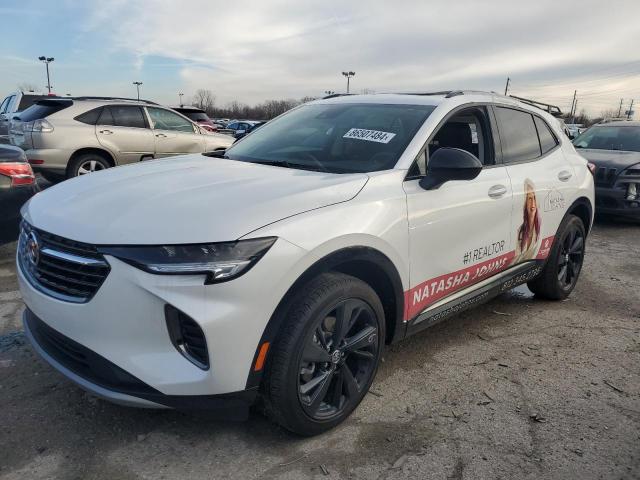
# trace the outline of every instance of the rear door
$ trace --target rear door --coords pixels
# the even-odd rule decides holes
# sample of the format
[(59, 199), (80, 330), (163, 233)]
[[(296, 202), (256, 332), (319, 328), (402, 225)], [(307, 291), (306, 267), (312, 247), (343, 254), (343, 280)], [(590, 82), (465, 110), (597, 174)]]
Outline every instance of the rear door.
[(133, 105), (109, 105), (104, 107), (96, 125), (96, 135), (100, 144), (106, 148), (115, 155), (117, 164), (125, 164), (139, 161), (145, 158), (154, 157), (154, 137), (141, 107)]
[(172, 111), (156, 107), (146, 107), (151, 123), (155, 140), (155, 156), (158, 158), (180, 154), (197, 153), (202, 153), (205, 149), (205, 142), (203, 136), (192, 122), (186, 118)]
[(565, 161), (560, 145), (558, 135), (542, 117), (527, 111), (505, 106), (495, 106), (494, 110), (500, 138), (502, 157), (512, 184), (514, 201), (511, 230), (514, 237), (514, 264), (546, 258), (549, 253), (556, 232), (565, 212), (567, 199), (573, 198), (573, 168)]

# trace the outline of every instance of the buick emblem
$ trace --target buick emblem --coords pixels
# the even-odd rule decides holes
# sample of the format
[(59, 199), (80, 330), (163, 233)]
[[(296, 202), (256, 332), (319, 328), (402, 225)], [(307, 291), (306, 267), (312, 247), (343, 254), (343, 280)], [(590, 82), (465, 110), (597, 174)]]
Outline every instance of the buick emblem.
[(38, 238), (35, 232), (31, 231), (28, 235), (26, 245), (26, 254), (29, 260), (34, 266), (38, 265), (40, 258), (40, 246)]

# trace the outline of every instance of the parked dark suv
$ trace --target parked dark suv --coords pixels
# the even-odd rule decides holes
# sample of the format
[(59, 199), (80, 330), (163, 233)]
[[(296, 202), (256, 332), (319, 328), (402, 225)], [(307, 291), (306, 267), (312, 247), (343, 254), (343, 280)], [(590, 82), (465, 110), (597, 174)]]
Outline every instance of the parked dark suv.
[(595, 165), (596, 207), (596, 212), (602, 214), (630, 217), (640, 220), (640, 122), (618, 121), (609, 123), (595, 125), (573, 141), (574, 145), (580, 154)]

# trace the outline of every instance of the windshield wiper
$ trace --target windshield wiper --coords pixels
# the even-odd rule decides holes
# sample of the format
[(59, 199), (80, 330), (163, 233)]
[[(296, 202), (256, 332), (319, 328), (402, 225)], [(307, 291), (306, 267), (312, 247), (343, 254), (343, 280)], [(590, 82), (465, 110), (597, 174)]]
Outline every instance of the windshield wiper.
[(249, 163), (254, 163), (264, 165), (276, 166), (286, 168), (305, 170), (312, 171), (325, 172), (327, 171), (319, 166), (304, 164), (294, 162), (290, 162), (285, 160), (277, 161), (259, 161), (252, 161)]

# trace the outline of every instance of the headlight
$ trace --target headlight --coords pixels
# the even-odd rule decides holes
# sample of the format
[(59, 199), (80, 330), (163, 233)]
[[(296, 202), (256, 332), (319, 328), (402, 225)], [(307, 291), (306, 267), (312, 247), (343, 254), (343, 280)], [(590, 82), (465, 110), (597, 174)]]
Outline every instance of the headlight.
[(245, 273), (265, 254), (275, 241), (277, 237), (266, 237), (232, 242), (184, 245), (145, 246), (99, 247), (99, 251), (104, 254), (110, 255), (150, 273), (159, 274), (206, 274), (205, 284), (209, 284), (231, 280)]

